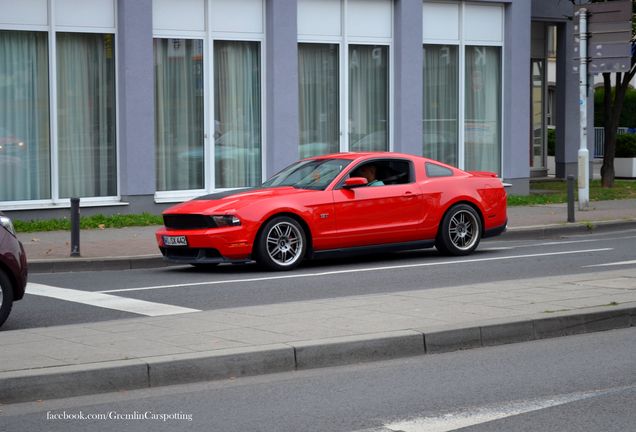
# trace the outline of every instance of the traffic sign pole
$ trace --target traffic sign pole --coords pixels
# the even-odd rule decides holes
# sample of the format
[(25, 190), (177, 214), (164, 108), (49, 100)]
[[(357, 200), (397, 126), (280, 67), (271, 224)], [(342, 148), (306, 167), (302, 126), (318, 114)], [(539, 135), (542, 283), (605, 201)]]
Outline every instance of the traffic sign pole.
[(579, 10), (579, 19), (580, 37), (579, 41), (580, 63), (579, 71), (580, 87), (580, 100), (579, 104), (580, 110), (580, 145), (578, 153), (578, 192), (579, 210), (585, 210), (589, 208), (589, 152), (587, 146), (587, 65), (588, 61), (587, 56), (587, 41), (588, 37), (587, 30), (587, 9), (583, 8)]

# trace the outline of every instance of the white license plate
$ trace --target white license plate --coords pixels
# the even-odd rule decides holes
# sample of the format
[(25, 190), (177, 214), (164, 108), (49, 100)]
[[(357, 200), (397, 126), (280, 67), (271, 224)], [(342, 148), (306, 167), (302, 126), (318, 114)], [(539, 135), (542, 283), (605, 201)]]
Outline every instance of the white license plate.
[(173, 247), (176, 246), (188, 246), (186, 236), (163, 236), (163, 241), (165, 246), (169, 246)]

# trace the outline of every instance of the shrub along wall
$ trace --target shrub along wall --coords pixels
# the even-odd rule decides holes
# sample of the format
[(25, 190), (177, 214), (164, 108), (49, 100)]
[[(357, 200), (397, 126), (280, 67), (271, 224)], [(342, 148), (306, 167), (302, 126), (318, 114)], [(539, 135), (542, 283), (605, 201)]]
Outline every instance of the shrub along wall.
[[(619, 127), (636, 128), (636, 89), (629, 88), (626, 93), (623, 107), (620, 118)], [(595, 89), (594, 101), (595, 105), (594, 110), (594, 125), (597, 127), (604, 127), (604, 88), (600, 87)]]
[(622, 134), (617, 136), (616, 148), (616, 152), (615, 156), (623, 158), (636, 158), (636, 134)]

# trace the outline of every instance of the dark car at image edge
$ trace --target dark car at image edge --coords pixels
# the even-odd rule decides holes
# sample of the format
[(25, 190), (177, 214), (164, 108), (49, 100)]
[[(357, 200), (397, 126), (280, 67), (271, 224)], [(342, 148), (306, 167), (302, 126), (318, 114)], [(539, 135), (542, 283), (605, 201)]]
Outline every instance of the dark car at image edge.
[(10, 219), (0, 212), (0, 327), (6, 321), (12, 308), (14, 302), (20, 300), (24, 297), (27, 280), (27, 259), (23, 246), (17, 237), (12, 223)]

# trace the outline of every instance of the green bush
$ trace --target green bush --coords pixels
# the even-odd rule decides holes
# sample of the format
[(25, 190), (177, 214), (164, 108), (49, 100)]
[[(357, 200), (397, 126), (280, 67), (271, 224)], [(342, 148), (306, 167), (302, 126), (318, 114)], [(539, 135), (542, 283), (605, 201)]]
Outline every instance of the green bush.
[[(629, 88), (626, 93), (620, 118), (619, 127), (636, 127), (636, 89)], [(597, 127), (604, 127), (604, 88), (600, 87), (595, 90), (594, 99), (595, 106), (594, 109), (594, 125)]]
[(616, 145), (616, 151), (615, 156), (625, 158), (636, 158), (636, 134), (621, 134), (617, 136)]

